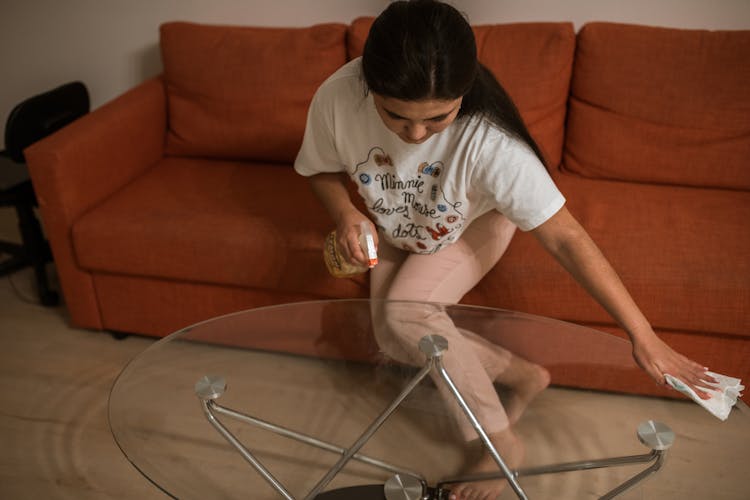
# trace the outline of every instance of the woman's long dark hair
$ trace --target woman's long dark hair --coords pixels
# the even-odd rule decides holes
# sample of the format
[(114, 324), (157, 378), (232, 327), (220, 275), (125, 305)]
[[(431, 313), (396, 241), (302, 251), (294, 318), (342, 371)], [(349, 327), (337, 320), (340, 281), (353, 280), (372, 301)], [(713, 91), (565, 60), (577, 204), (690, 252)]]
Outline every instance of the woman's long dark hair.
[(478, 61), (475, 38), (471, 27), (461, 13), (451, 6), (435, 0), (393, 1), (374, 21), (364, 47), (362, 62), (364, 78), (369, 91), (387, 97), (410, 101), (429, 99), (452, 100), (464, 96), (458, 117), (484, 115), (499, 128), (525, 142), (545, 164), (544, 158), (538, 146), (528, 131), (514, 103), (490, 71)]

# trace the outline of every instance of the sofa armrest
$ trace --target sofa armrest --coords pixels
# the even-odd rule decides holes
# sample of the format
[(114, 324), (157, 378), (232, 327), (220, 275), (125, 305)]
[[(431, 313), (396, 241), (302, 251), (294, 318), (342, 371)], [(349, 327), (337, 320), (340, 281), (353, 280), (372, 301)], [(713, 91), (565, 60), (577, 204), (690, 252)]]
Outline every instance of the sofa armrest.
[(59, 131), (27, 148), (25, 154), (34, 186), (43, 212), (46, 206), (54, 207), (55, 213), (50, 213), (50, 220), (61, 218), (70, 224), (83, 213), (104, 200), (139, 175), (163, 156), (166, 130), (166, 101), (163, 82), (159, 77), (145, 82)]
[(78, 326), (100, 329), (107, 327), (102, 325), (91, 275), (78, 267), (71, 239), (71, 228), (79, 217), (101, 203), (145, 171), (163, 157), (166, 131), (166, 99), (163, 81), (158, 77), (143, 83), (103, 106), (26, 149), (25, 154), (43, 220), (72, 322)]

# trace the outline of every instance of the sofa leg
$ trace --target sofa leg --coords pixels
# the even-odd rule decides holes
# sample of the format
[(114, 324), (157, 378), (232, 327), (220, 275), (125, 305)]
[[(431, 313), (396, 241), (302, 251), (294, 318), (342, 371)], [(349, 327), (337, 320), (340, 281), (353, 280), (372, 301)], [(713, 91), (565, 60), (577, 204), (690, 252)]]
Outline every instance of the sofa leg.
[(125, 339), (131, 335), (130, 333), (117, 331), (108, 330), (108, 333), (116, 340), (120, 341)]

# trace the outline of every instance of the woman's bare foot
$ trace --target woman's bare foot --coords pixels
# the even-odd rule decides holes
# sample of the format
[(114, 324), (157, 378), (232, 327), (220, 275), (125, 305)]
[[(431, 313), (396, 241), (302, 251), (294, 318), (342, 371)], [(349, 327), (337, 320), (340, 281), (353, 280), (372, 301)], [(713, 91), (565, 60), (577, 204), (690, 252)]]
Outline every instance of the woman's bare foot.
[[(449, 498), (453, 500), (495, 500), (506, 487), (508, 483), (504, 478), (483, 481), (460, 483), (450, 487), (451, 492)], [(518, 468), (523, 461), (525, 452), (522, 441), (512, 433), (510, 429), (488, 436), (509, 469), (514, 470)], [(500, 472), (500, 468), (483, 445), (475, 442), (472, 445), (481, 447), (464, 471), (464, 475), (492, 472)]]
[(503, 402), (511, 426), (517, 423), (532, 400), (550, 384), (550, 374), (545, 368), (514, 355), (511, 359), (508, 366), (494, 381), (508, 389), (507, 396)]

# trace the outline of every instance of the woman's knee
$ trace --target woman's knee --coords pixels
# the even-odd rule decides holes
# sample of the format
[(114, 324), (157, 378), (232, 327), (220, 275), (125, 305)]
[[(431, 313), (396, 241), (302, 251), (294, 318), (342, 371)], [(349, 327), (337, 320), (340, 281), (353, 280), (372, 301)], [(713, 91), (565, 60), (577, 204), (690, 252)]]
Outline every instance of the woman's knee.
[(404, 353), (407, 353), (411, 363), (421, 361), (418, 346), (419, 341), (422, 337), (436, 332), (445, 330), (448, 318), (442, 305), (415, 299), (393, 299), (391, 294), (385, 299), (376, 301), (377, 314), (373, 314), (373, 331), (376, 342), (384, 353), (403, 362)]

